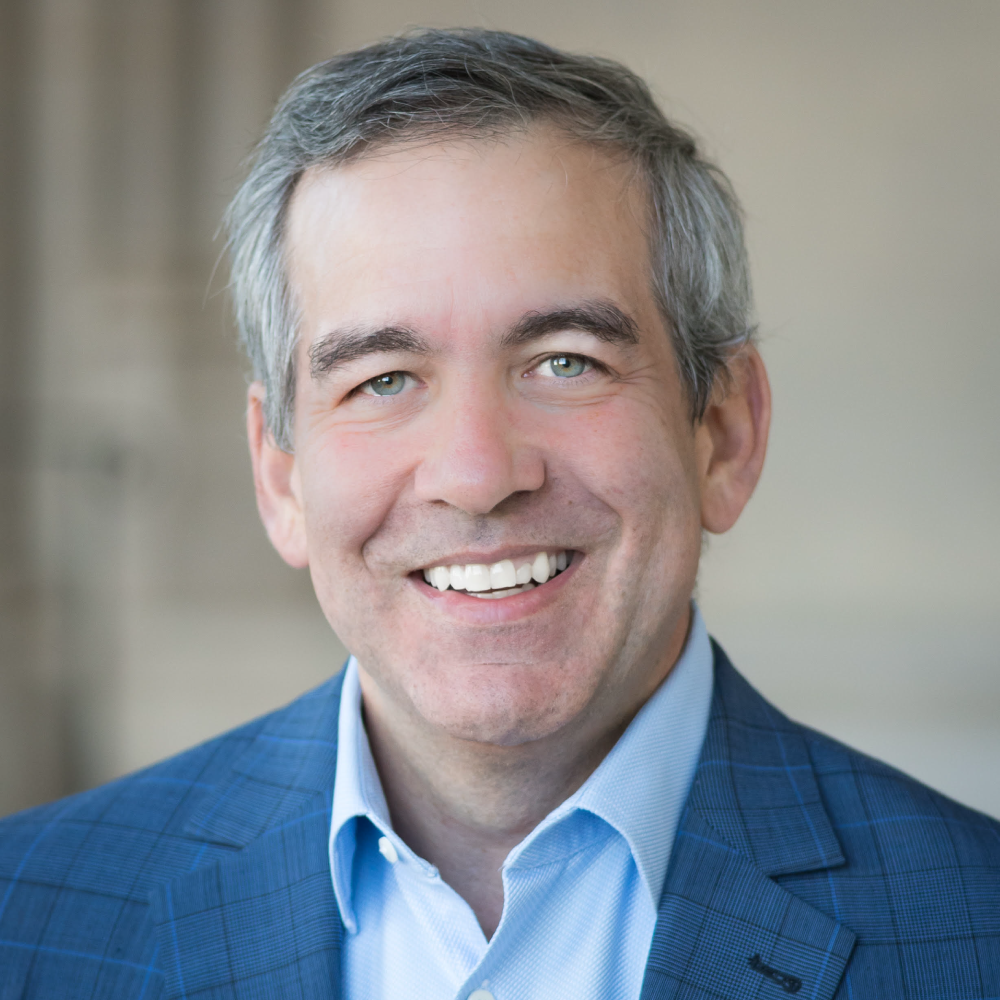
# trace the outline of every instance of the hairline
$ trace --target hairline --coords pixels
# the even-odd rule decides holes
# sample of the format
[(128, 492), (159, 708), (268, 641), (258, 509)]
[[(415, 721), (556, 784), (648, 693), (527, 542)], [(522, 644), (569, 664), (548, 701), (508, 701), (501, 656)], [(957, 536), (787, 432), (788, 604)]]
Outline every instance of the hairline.
[[(599, 140), (574, 134), (560, 119), (559, 114), (539, 112), (518, 122), (512, 121), (479, 130), (463, 123), (443, 123), (435, 127), (423, 122), (413, 123), (395, 135), (357, 144), (343, 153), (320, 158), (302, 167), (289, 182), (275, 220), (281, 276), (290, 312), (288, 317), (293, 333), (289, 347), (289, 370), (284, 373), (290, 417), (294, 414), (299, 375), (299, 354), (301, 350), (301, 316), (290, 275), (288, 237), (288, 221), (294, 199), (307, 174), (333, 171), (389, 155), (402, 148), (442, 148), (453, 145), (467, 145), (471, 148), (501, 145), (512, 140), (528, 138), (533, 131), (546, 130), (554, 137), (562, 136), (567, 143), (603, 154), (610, 163), (628, 164), (631, 168), (622, 191), (637, 190), (641, 193), (645, 218), (640, 220), (646, 245), (648, 276), (656, 310), (663, 321), (670, 348), (687, 401), (691, 403), (691, 392), (683, 373), (674, 343), (673, 321), (667, 312), (659, 292), (655, 266), (657, 230), (654, 179), (648, 167), (637, 153), (619, 142)], [(289, 430), (294, 436), (294, 419)], [(699, 418), (692, 414), (693, 423)]]
[(293, 449), (295, 371), (302, 319), (292, 297), (286, 246), (288, 209), (303, 176), (311, 169), (332, 169), (400, 147), (468, 142), (476, 146), (505, 141), (543, 123), (613, 160), (623, 156), (631, 165), (633, 185), (641, 176), (647, 209), (645, 220), (635, 217), (648, 236), (650, 286), (672, 348), (693, 422), (700, 420), (720, 381), (727, 382), (732, 360), (756, 339), (741, 206), (726, 175), (700, 153), (696, 139), (683, 127), (666, 118), (645, 82), (621, 63), (598, 57), (562, 52), (529, 38), (485, 29), (420, 29), (319, 63), (300, 74), (282, 98), (250, 164), (250, 171), (226, 212), (237, 322), (256, 377), (264, 380), (266, 424), (278, 444)]

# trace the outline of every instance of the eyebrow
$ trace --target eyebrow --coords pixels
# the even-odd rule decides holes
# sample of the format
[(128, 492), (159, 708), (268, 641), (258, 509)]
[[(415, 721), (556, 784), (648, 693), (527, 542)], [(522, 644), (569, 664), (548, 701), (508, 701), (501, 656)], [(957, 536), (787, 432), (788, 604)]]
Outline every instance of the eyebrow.
[(502, 339), (501, 345), (506, 347), (523, 345), (553, 333), (571, 329), (588, 333), (607, 343), (623, 345), (633, 345), (639, 342), (638, 326), (635, 320), (612, 302), (598, 300), (584, 303), (576, 306), (541, 312), (528, 313), (509, 329)]
[[(575, 330), (586, 332), (607, 343), (629, 345), (639, 343), (638, 326), (634, 319), (613, 303), (599, 300), (568, 307), (527, 313), (505, 332), (500, 342), (501, 347), (520, 346), (560, 331)], [(427, 355), (433, 352), (429, 343), (412, 329), (399, 326), (386, 326), (373, 329), (334, 330), (320, 338), (309, 350), (309, 365), (311, 377), (318, 379), (339, 367), (372, 354), (399, 352)]]
[(375, 329), (336, 330), (323, 336), (309, 349), (310, 373), (313, 378), (319, 378), (336, 368), (366, 356), (377, 353), (406, 352), (426, 355), (431, 352), (427, 342), (412, 330), (404, 327), (387, 326)]

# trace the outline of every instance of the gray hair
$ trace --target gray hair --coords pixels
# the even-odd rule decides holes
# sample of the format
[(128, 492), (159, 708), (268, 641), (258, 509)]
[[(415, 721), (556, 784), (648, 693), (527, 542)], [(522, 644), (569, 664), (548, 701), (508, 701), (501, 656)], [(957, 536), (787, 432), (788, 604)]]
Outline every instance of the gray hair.
[(226, 213), (236, 320), (256, 378), (264, 384), (266, 425), (279, 446), (291, 452), (298, 315), (286, 279), (283, 242), (287, 210), (298, 179), (313, 165), (340, 165), (388, 145), (460, 137), (501, 138), (541, 120), (552, 124), (570, 137), (629, 157), (646, 181), (650, 196), (652, 280), (657, 302), (668, 327), (693, 420), (701, 419), (717, 382), (734, 354), (753, 341), (752, 302), (740, 207), (725, 175), (700, 155), (693, 137), (665, 119), (644, 82), (621, 64), (607, 59), (564, 53), (527, 38), (487, 29), (420, 30), (321, 62), (298, 76), (281, 100), (255, 153), (248, 175)]

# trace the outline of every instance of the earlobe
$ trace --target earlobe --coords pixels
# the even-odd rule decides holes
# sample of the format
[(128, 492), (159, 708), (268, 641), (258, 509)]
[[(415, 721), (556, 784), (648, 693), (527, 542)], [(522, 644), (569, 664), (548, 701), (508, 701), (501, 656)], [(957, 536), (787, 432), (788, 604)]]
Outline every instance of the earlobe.
[(308, 553), (302, 507), (298, 489), (295, 457), (277, 446), (267, 428), (264, 413), (264, 386), (259, 382), (253, 382), (249, 388), (247, 406), (247, 430), (258, 510), (271, 543), (286, 562), (296, 568), (308, 567)]
[(731, 363), (732, 382), (725, 394), (710, 404), (696, 433), (696, 451), (700, 474), (702, 527), (713, 533), (724, 533), (734, 525), (753, 492), (760, 477), (766, 452), (771, 410), (770, 388), (764, 364), (755, 348), (751, 348)]

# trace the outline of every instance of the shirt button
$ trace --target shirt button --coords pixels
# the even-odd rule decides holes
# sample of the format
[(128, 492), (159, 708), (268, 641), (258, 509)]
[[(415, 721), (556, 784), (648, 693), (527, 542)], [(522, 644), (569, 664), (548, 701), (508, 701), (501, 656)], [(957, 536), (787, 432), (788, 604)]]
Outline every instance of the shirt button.
[(495, 999), (492, 993), (485, 989), (475, 989), (468, 997), (467, 1000), (495, 1000)]
[[(395, 864), (398, 860), (398, 854), (394, 846), (387, 837), (383, 836), (378, 839), (378, 850), (390, 864)], [(481, 998), (476, 999), (481, 1000)]]

